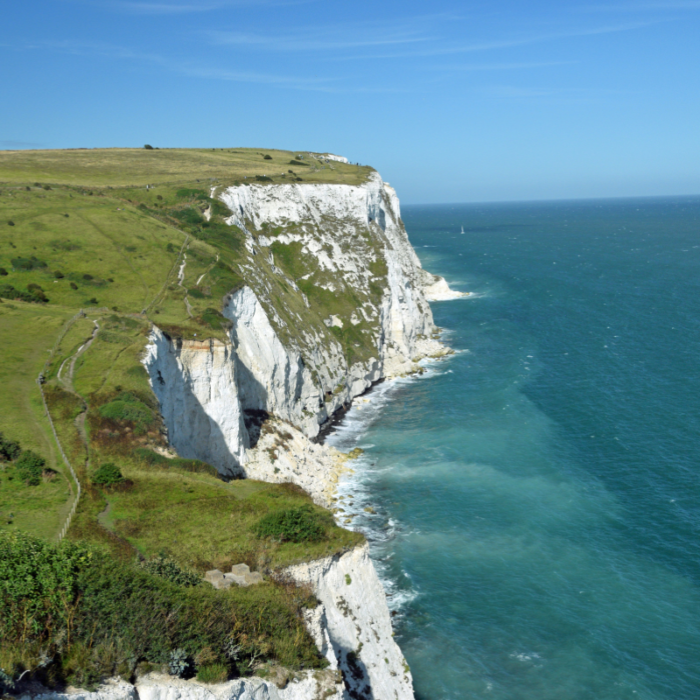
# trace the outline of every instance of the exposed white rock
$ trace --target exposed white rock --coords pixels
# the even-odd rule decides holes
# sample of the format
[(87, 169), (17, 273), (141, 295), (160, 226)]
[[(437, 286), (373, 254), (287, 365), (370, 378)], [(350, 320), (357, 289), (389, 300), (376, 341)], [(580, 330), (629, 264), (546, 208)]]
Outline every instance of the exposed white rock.
[(230, 345), (214, 339), (201, 341), (185, 340), (172, 341), (157, 328), (153, 328), (142, 362), (149, 373), (152, 388), (160, 404), (161, 413), (168, 430), (169, 440), (181, 457), (203, 460), (213, 465), (223, 474), (235, 474), (240, 472), (240, 465), (245, 462), (245, 449), (249, 443), (238, 396), (238, 385), (235, 359)]
[(281, 689), (273, 682), (259, 678), (239, 679), (219, 684), (206, 684), (193, 680), (183, 680), (160, 674), (150, 674), (137, 680), (135, 686), (117, 679), (104, 684), (94, 691), (74, 689), (59, 692), (50, 690), (23, 694), (19, 700), (317, 700), (348, 700), (343, 684), (336, 672), (325, 670), (316, 672), (306, 671), (298, 674)]
[(315, 384), (298, 350), (284, 346), (270, 323), (265, 311), (250, 288), (246, 286), (228, 297), (224, 304), (223, 313), (233, 324), (230, 333), (237, 365), (236, 375), (238, 380), (239, 399), (244, 410), (265, 410), (305, 429), (311, 435), (317, 434), (319, 422), (315, 417), (322, 402), (321, 391)]
[(248, 458), (244, 468), (246, 477), (273, 483), (293, 482), (303, 488), (319, 506), (329, 507), (340, 475), (349, 469), (347, 456), (331, 446), (313, 443), (302, 433), (292, 426), (275, 419), (266, 420), (255, 448), (248, 451)]
[(444, 278), (440, 277), (436, 277), (435, 283), (425, 287), (424, 290), (425, 296), (428, 301), (435, 301), (452, 300), (470, 296), (470, 293), (456, 291), (451, 289)]
[(319, 647), (326, 655), (333, 668), (340, 668), (347, 687), (359, 696), (384, 700), (413, 700), (412, 675), (398, 645), (394, 642), (390, 616), (382, 586), (369, 556), (366, 544), (347, 553), (291, 567), (284, 571), (299, 583), (310, 583), (320, 604), (309, 623), (309, 628)]
[(345, 157), (336, 155), (328, 153), (324, 153), (322, 154), (314, 154), (318, 156), (317, 157), (331, 161), (341, 162), (346, 164), (350, 161)]

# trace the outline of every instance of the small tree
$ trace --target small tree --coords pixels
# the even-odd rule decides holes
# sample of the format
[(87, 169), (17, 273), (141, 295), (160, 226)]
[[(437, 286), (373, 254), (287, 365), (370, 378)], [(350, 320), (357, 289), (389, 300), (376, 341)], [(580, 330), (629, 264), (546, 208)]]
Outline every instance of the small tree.
[(149, 150), (154, 150), (152, 146), (149, 144), (145, 144), (144, 147), (144, 149)]

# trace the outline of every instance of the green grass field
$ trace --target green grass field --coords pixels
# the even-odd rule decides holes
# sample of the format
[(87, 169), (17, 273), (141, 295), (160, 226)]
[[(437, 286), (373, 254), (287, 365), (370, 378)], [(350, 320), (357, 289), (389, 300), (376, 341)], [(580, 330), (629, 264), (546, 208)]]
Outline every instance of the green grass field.
[[(291, 180), (289, 170), (293, 170), (303, 181), (350, 184), (361, 184), (373, 168), (336, 162), (322, 163), (303, 151), (240, 148), (210, 149), (171, 149), (155, 150), (114, 148), (110, 149), (13, 151), (0, 151), (0, 182), (26, 184), (35, 182), (99, 188), (136, 186), (204, 181), (214, 179), (229, 183), (259, 176), (266, 176), (277, 180)], [(300, 162), (309, 165), (294, 165), (289, 162), (297, 159), (298, 154), (304, 156)]]
[[(47, 362), (45, 390), (58, 436), (85, 489), (71, 535), (112, 549), (118, 555), (170, 553), (174, 559), (199, 568), (244, 560), (267, 569), (342, 550), (355, 544), (359, 537), (328, 523), (325, 540), (312, 545), (278, 544), (258, 541), (250, 534), (253, 523), (269, 511), (309, 502), (308, 496), (276, 486), (249, 482), (224, 483), (211, 476), (150, 467), (133, 456), (136, 448), (166, 448), (159, 417), (140, 435), (128, 421), (107, 423), (98, 415), (100, 407), (127, 391), (143, 400), (147, 410), (157, 414), (157, 405), (139, 360), (152, 322), (174, 335), (227, 338), (226, 322), (220, 314), (222, 296), (245, 283), (239, 272), (247, 259), (241, 231), (223, 222), (229, 211), (208, 196), (210, 184), (229, 184), (264, 175), (280, 182), (302, 181), (359, 184), (372, 169), (337, 163), (326, 164), (300, 152), (246, 149), (105, 149), (100, 150), (0, 152), (0, 331), (5, 340), (0, 375), (5, 390), (0, 393), (0, 431), (43, 456), (58, 476), (31, 487), (0, 473), (0, 528), (26, 530), (44, 537), (56, 537), (71, 502), (70, 482), (45, 418), (36, 379)], [(344, 301), (311, 298), (320, 308), (307, 310), (298, 294), (279, 283), (261, 260), (289, 329), (299, 324), (292, 312), (305, 315), (325, 331), (321, 316)], [(89, 488), (91, 472), (106, 459), (116, 461), (134, 485), (125, 492)], [(295, 259), (282, 248), (274, 250), (279, 263), (294, 272)], [(15, 298), (26, 294), (40, 295), (33, 304)], [(213, 216), (207, 222), (202, 215), (208, 207)], [(79, 351), (98, 328), (87, 350)]]

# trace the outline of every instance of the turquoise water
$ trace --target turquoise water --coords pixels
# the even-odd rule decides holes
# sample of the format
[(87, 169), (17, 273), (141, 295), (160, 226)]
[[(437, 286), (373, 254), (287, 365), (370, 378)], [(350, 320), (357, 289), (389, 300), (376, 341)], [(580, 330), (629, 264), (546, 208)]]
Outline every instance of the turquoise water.
[(474, 292), (473, 298), (433, 304), (434, 316), (457, 355), (430, 367), (424, 378), (381, 384), (361, 409), (353, 409), (331, 440), (342, 447), (365, 447), (355, 474), (342, 483), (345, 507), (370, 540), (373, 556), (389, 593), (399, 643), (410, 663), (419, 699), (566, 700), (692, 700), (700, 697), (700, 198), (507, 205), (408, 207), (402, 212), (410, 237), (426, 268), (445, 276), (456, 289)]

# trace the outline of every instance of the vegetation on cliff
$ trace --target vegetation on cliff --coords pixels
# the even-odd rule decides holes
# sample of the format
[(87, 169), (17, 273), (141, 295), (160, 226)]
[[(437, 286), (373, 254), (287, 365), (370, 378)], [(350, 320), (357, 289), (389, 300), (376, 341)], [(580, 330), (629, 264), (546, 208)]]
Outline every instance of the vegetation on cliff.
[(138, 672), (167, 668), (174, 656), (182, 659), (181, 675), (218, 667), (225, 677), (251, 673), (256, 662), (272, 659), (291, 668), (320, 668), (326, 665), (305, 628), (301, 610), (317, 605), (309, 591), (280, 582), (218, 591), (188, 576), (174, 564), (158, 559), (150, 566), (118, 561), (100, 549), (69, 542), (55, 545), (23, 533), (0, 533), (0, 679), (10, 691), (14, 682), (27, 673), (50, 686), (73, 685), (89, 689), (103, 679), (119, 675), (129, 680)]

